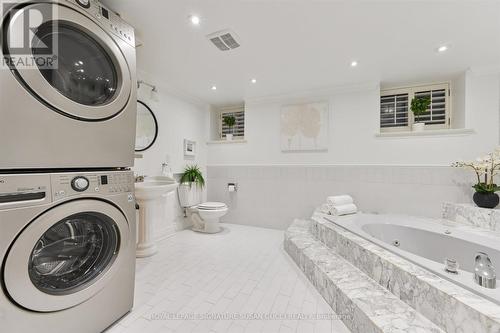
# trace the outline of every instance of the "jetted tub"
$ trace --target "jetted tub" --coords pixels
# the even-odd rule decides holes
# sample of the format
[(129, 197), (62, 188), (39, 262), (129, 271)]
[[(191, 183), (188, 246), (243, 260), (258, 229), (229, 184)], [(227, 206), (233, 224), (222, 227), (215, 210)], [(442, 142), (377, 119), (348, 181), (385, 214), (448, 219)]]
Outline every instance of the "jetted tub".
[[(358, 214), (344, 217), (326, 217), (329, 221), (410, 261), (432, 272), (437, 275), (454, 283), (495, 303), (500, 305), (500, 281), (498, 281), (498, 274), (500, 274), (500, 237), (483, 235), (479, 232), (472, 232), (464, 228), (442, 220), (399, 215)], [(476, 252), (483, 252), (487, 253), (496, 269), (497, 273), (497, 289), (487, 289), (476, 284), (473, 279), (473, 274)], [(456, 260), (460, 266), (457, 274), (446, 272), (444, 262), (446, 258)]]

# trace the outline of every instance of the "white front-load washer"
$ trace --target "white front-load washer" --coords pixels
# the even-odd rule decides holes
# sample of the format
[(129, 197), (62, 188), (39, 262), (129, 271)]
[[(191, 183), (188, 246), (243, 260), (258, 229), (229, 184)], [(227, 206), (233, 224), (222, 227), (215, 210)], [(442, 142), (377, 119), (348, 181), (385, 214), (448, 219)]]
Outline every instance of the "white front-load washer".
[(132, 171), (107, 171), (97, 172), (42, 174), (0, 174), (0, 257), (1, 261), (0, 332), (65, 332), (86, 333), (101, 332), (128, 312), (133, 306), (135, 263), (135, 202), (133, 194), (134, 180)]
[(0, 100), (0, 170), (41, 169), (99, 168), (129, 167), (133, 166), (137, 99), (136, 58), (134, 29), (117, 15), (95, 0), (0, 0), (1, 29)]

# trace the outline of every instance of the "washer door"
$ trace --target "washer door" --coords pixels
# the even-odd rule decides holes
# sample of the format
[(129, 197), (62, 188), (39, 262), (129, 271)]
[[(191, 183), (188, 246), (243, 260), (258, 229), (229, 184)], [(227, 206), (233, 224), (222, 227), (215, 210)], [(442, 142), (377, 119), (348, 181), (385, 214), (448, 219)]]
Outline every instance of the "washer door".
[[(59, 113), (72, 118), (90, 121), (106, 120), (120, 113), (128, 103), (131, 93), (132, 85), (130, 71), (124, 55), (112, 37), (93, 21), (77, 11), (61, 5), (45, 3), (38, 3), (12, 9), (9, 13), (4, 30), (5, 52), (14, 57), (19, 50), (14, 47), (20, 36), (29, 36), (28, 48), (35, 57), (41, 54), (54, 54), (57, 58), (57, 66), (25, 67), (17, 66), (15, 61), (11, 64), (13, 72), (29, 91), (47, 105)], [(41, 24), (29, 35), (26, 31), (24, 19), (34, 12), (42, 13)]]
[(5, 287), (13, 300), (23, 307), (34, 311), (48, 312), (66, 309), (86, 301), (105, 287), (109, 280), (123, 263), (123, 251), (130, 240), (130, 230), (126, 219), (120, 210), (105, 202), (89, 199), (84, 199), (66, 203), (49, 210), (31, 222), (18, 236), (7, 255), (4, 270)]

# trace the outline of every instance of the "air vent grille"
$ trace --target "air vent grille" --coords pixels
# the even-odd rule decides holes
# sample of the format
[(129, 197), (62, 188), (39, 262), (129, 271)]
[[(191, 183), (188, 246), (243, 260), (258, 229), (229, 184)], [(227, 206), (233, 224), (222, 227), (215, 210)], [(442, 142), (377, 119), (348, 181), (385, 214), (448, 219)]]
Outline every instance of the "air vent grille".
[(235, 33), (228, 30), (223, 30), (211, 34), (206, 37), (220, 50), (223, 51), (227, 51), (240, 47), (240, 43), (237, 42), (237, 37)]

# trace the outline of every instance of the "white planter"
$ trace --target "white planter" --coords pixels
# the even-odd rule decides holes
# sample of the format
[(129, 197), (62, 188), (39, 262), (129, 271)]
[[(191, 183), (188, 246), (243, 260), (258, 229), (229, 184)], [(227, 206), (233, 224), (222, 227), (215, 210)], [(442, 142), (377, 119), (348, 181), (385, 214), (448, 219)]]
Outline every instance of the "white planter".
[(233, 134), (226, 134), (226, 140), (228, 141), (232, 141), (233, 139)]
[(412, 124), (412, 130), (415, 132), (419, 132), (424, 131), (425, 127), (425, 123), (416, 123)]

